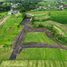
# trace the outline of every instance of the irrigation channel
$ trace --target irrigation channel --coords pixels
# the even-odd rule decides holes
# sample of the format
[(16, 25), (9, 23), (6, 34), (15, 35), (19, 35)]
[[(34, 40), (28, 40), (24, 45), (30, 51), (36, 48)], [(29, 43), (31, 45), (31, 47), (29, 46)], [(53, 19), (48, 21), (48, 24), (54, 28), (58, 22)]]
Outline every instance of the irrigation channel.
[(44, 32), (50, 37), (52, 33), (46, 29), (44, 28), (36, 28), (34, 29), (27, 24), (30, 24), (31, 20), (32, 19), (27, 17), (22, 21), (23, 22), (19, 24), (24, 25), (24, 28), (23, 28), (18, 36), (13, 44), (13, 50), (11, 55), (9, 59), (10, 60), (15, 60), (18, 54), (25, 48), (56, 48), (63, 49), (67, 50), (67, 47), (63, 45), (56, 44), (54, 45), (50, 45), (42, 43), (33, 43), (35, 42), (27, 43), (22, 43), (22, 41), (23, 41), (25, 37), (26, 31), (29, 32)]

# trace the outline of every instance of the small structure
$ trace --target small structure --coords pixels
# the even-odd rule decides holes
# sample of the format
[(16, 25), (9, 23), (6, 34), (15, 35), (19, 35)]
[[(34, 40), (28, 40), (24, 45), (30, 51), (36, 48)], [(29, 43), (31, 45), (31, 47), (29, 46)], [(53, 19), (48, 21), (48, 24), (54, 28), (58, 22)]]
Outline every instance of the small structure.
[(11, 9), (8, 13), (9, 14), (15, 14), (19, 13), (19, 8), (18, 10), (19, 3), (15, 4), (12, 4)]
[(58, 10), (64, 10), (63, 2), (58, 2), (56, 7), (57, 7)]
[(61, 10), (65, 9), (64, 8), (63, 5), (60, 5), (59, 8)]

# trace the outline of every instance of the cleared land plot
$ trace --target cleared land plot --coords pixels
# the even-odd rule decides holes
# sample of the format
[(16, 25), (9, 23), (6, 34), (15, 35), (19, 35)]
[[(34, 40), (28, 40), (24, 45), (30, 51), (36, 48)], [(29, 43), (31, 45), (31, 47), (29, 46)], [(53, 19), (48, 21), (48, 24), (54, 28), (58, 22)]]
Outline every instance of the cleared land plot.
[(22, 51), (17, 57), (18, 60), (24, 59), (25, 60), (55, 60), (64, 61), (65, 60), (66, 62), (67, 58), (67, 50), (59, 49), (52, 48), (54, 49), (48, 48), (30, 48), (26, 49), (23, 49)]
[(55, 42), (48, 37), (45, 33), (41, 32), (28, 32), (25, 37), (25, 38), (24, 42), (27, 43), (31, 42), (44, 43), (50, 45), (52, 45), (57, 44)]
[(67, 61), (64, 61), (64, 64), (63, 61), (59, 61), (51, 60), (18, 60), (16, 61), (3, 61), (1, 65), (1, 67), (67, 67)]

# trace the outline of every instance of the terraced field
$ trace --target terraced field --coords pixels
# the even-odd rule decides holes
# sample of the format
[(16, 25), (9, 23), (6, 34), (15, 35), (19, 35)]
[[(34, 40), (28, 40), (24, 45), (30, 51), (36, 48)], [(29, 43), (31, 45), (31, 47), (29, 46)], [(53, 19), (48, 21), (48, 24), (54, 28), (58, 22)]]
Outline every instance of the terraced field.
[(19, 33), (21, 31), (21, 27), (18, 27), (18, 26), (22, 20), (21, 14), (20, 16), (10, 16), (4, 24), (0, 26), (0, 46), (10, 46), (15, 38)]
[(21, 53), (17, 56), (18, 61), (19, 60), (23, 59), (21, 60), (28, 60), (26, 59), (31, 60), (58, 60), (61, 61), (59, 60), (63, 61), (67, 61), (67, 53), (66, 55), (67, 50), (59, 49), (52, 48), (54, 49), (48, 48), (29, 48), (31, 49), (27, 48), (29, 49), (23, 49)]
[(3, 61), (8, 60), (12, 52), (12, 48), (6, 47), (8, 48), (0, 48), (0, 63)]
[(31, 32), (26, 34), (24, 42), (27, 43), (32, 42), (43, 43), (51, 45), (56, 44), (56, 42), (50, 39), (45, 33), (41, 32)]
[[(40, 11), (38, 12), (31, 12), (29, 13), (33, 14), (33, 19), (34, 20), (30, 21), (30, 18), (25, 17), (27, 18), (25, 19), (24, 20), (21, 24), (22, 24), (22, 28), (23, 28), (21, 32), (21, 27), (18, 27), (18, 26), (20, 23), (22, 19), (21, 15), (19, 16), (11, 16), (7, 22), (8, 23), (6, 23), (2, 26), (0, 27), (1, 33), (0, 35), (1, 39), (0, 38), (1, 43), (0, 44), (3, 45), (3, 44), (6, 45), (10, 45), (8, 46), (12, 45), (12, 43), (15, 37), (19, 34), (19, 35), (15, 41), (15, 43), (13, 43), (13, 50), (12, 48), (4, 49), (3, 51), (3, 48), (0, 53), (2, 54), (1, 52), (5, 52), (6, 53), (2, 53), (4, 54), (0, 56), (2, 61), (4, 61), (1, 64), (2, 67), (11, 67), (9, 66), (15, 67), (19, 67), (17, 66), (24, 67), (66, 67), (67, 65), (67, 48), (66, 50), (67, 46), (66, 47), (67, 43), (64, 44), (59, 42), (59, 41), (56, 40), (49, 36), (47, 34), (45, 31), (47, 28), (50, 31), (49, 27), (54, 26), (52, 27), (54, 31), (58, 33), (58, 34), (62, 33), (64, 33), (60, 35), (64, 35), (62, 36), (67, 37), (67, 33), (66, 31), (67, 27), (66, 18), (64, 18), (64, 25), (63, 22), (60, 21), (62, 18), (67, 16), (66, 11), (65, 13), (61, 12), (61, 16), (56, 14), (60, 14), (59, 12), (52, 12), (54, 13), (47, 11), (49, 12), (43, 12), (45, 11), (40, 12)], [(42, 28), (38, 30), (38, 32), (36, 28)], [(49, 44), (49, 47), (44, 47), (47, 46), (48, 46)], [(58, 48), (56, 48), (56, 46), (57, 45)], [(45, 30), (42, 29), (45, 28)], [(32, 42), (33, 44), (33, 45), (31, 44)], [(38, 42), (39, 46), (37, 44)], [(43, 44), (44, 42), (45, 46)], [(55, 46), (55, 47), (53, 47), (51, 46)], [(6, 59), (10, 58), (9, 59), (9, 60)], [(35, 29), (36, 31), (33, 30)], [(60, 16), (60, 20), (59, 18)], [(32, 29), (31, 27), (32, 25)], [(20, 31), (20, 35), (19, 33)], [(25, 44), (26, 42), (26, 46)], [(56, 18), (55, 16), (56, 15)], [(10, 22), (12, 23), (9, 23)], [(5, 34), (7, 35), (4, 35)], [(8, 50), (10, 51), (7, 51)]]
[(64, 63), (61, 61), (56, 60), (58, 61), (55, 60), (19, 60), (21, 61), (17, 60), (19, 61), (3, 61), (3, 64), (2, 62), (1, 67), (66, 67), (67, 66), (67, 62), (65, 60)]
[[(34, 16), (34, 19), (33, 19), (32, 24), (34, 28), (48, 28), (51, 31), (52, 30), (52, 32), (56, 33), (54, 34), (55, 35), (55, 34), (59, 34), (59, 35), (56, 35), (56, 37), (55, 38), (62, 35), (63, 37), (60, 37), (58, 39), (61, 39), (57, 41), (60, 41), (62, 44), (67, 45), (67, 32), (66, 31), (67, 30), (67, 19), (66, 18), (67, 17), (67, 12), (66, 11), (47, 11), (47, 12), (45, 11), (44, 13), (43, 11), (41, 12), (40, 10), (38, 13), (37, 12), (31, 12), (31, 13)], [(38, 14), (38, 13), (40, 13)], [(39, 19), (40, 18), (40, 19)]]
[(11, 54), (13, 49), (11, 48), (13, 47), (11, 47), (14, 41), (18, 35), (22, 28), (20, 27), (18, 27), (18, 26), (22, 20), (23, 19), (21, 15), (22, 14), (20, 14), (16, 16), (12, 15), (6, 20), (8, 21), (5, 21), (5, 23), (1, 25), (0, 26), (0, 63), (4, 60), (8, 60)]

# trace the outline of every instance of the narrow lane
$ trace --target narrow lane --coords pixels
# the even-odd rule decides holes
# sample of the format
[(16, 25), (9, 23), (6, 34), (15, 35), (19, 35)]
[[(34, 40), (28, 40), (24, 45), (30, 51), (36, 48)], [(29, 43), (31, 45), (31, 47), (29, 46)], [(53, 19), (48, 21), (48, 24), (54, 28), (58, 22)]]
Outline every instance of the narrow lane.
[(19, 54), (22, 49), (22, 45), (21, 47), (22, 44), (21, 44), (24, 39), (26, 32), (24, 32), (28, 29), (27, 24), (30, 23), (30, 18), (25, 18), (23, 22), (21, 24), (25, 25), (24, 26), (24, 27), (20, 33), (16, 40), (13, 44), (14, 48), (13, 46), (13, 51), (9, 59), (11, 60), (15, 60), (17, 55)]

